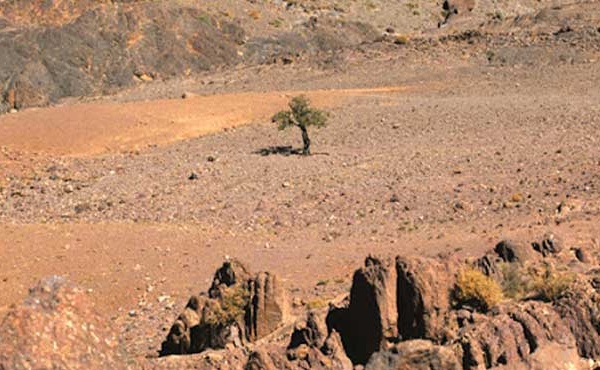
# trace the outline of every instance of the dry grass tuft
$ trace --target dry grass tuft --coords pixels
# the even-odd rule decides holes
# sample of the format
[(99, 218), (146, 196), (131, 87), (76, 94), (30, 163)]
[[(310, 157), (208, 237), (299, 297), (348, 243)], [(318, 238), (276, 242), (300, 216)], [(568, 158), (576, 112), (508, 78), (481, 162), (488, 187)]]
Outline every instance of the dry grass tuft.
[(499, 303), (503, 298), (502, 290), (498, 283), (478, 270), (472, 268), (468, 268), (463, 270), (458, 274), (455, 289), (455, 298), (460, 306), (467, 305), (484, 312), (488, 310)]

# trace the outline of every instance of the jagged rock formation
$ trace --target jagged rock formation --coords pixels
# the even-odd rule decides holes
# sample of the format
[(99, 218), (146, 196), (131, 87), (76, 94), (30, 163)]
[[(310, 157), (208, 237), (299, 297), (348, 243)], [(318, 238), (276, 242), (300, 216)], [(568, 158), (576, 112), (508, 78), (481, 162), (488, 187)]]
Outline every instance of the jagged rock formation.
[[(0, 327), (0, 368), (125, 368), (139, 365), (149, 369), (175, 369), (179, 368), (268, 370), (325, 369), (351, 370), (362, 367), (366, 370), (401, 369), (462, 369), (466, 370), (503, 368), (520, 369), (593, 369), (600, 362), (600, 269), (581, 272), (587, 264), (579, 262), (565, 246), (524, 250), (526, 244), (504, 241), (485, 254), (488, 261), (494, 261), (502, 284), (513, 283), (508, 271), (515, 268), (533, 283), (521, 280), (533, 293), (501, 301), (484, 312), (459, 300), (455, 293), (464, 269), (470, 269), (491, 282), (497, 283), (477, 270), (483, 259), (461, 261), (451, 258), (398, 257), (390, 258), (367, 257), (364, 266), (355, 272), (351, 292), (347, 298), (333, 302), (326, 309), (309, 311), (292, 325), (288, 323), (285, 297), (277, 276), (267, 273), (253, 274), (237, 260), (228, 260), (217, 270), (212, 284), (207, 293), (191, 297), (172, 327), (162, 346), (162, 358), (137, 365), (120, 352), (115, 338), (101, 318), (94, 313), (84, 293), (61, 278), (53, 277), (43, 280), (31, 293), (24, 305), (13, 308)], [(196, 353), (202, 357), (165, 355)], [(569, 272), (562, 271), (574, 264), (576, 268)]]
[[(542, 242), (529, 244), (503, 240), (479, 259), (463, 261), (447, 257), (432, 258), (399, 256), (395, 258), (366, 257), (364, 266), (354, 273), (351, 292), (345, 300), (332, 303), (326, 311), (308, 311), (307, 316), (294, 324), (286, 348), (282, 342), (261, 343), (252, 350), (245, 369), (352, 369), (354, 365), (364, 366), (366, 370), (397, 369), (475, 369), (508, 367), (518, 369), (558, 369), (562, 368), (587, 369), (600, 358), (600, 297), (597, 291), (597, 272), (593, 270), (575, 280), (554, 268), (577, 260), (566, 255), (567, 250), (557, 237), (545, 236)], [(533, 291), (513, 299), (505, 299), (485, 312), (477, 311), (483, 307), (458, 301), (457, 286), (462, 281), (456, 277), (465, 269), (470, 269), (495, 284), (515, 284), (513, 273), (523, 275), (518, 283)], [(252, 315), (253, 308), (247, 311), (246, 317), (267, 318), (269, 302), (280, 308), (271, 291), (268, 274), (260, 274), (252, 278), (245, 269), (225, 264), (216, 274), (209, 300), (220, 299), (226, 290), (239, 284), (241, 276), (251, 282), (249, 290), (259, 303), (262, 296), (265, 303)], [(174, 328), (178, 333), (197, 322), (195, 315), (182, 316)], [(256, 340), (251, 324), (245, 333), (245, 340)], [(265, 325), (262, 336), (273, 331), (274, 325)], [(277, 323), (280, 316), (278, 311), (272, 316)]]
[(94, 310), (85, 293), (64, 278), (57, 276), (51, 276), (44, 279), (31, 289), (28, 297), (23, 304), (12, 307), (0, 326), (0, 369), (125, 369), (129, 365), (134, 366), (133, 362), (128, 363), (118, 346), (116, 334), (112, 332), (109, 325)]
[(253, 342), (269, 334), (282, 324), (287, 313), (284, 292), (276, 276), (268, 273), (259, 273), (252, 277), (246, 267), (236, 260), (226, 261), (216, 272), (207, 296), (201, 295), (191, 297), (185, 309), (172, 326), (166, 339), (162, 344), (161, 355), (198, 353), (207, 349), (240, 348), (248, 341)]
[(410, 370), (457, 370), (461, 368), (454, 353), (446, 347), (435, 345), (430, 341), (424, 340), (413, 340), (395, 344), (390, 350), (376, 353), (371, 357), (364, 370), (412, 369)]
[[(340, 332), (346, 352), (355, 364), (367, 364), (366, 369), (395, 368), (458, 368), (469, 369), (490, 368), (506, 365), (528, 368), (555, 366), (547, 355), (560, 348), (562, 366), (587, 366), (582, 358), (598, 360), (600, 306), (597, 293), (593, 287), (593, 279), (585, 278), (581, 286), (565, 285), (571, 280), (564, 276), (565, 282), (559, 281), (564, 275), (548, 276), (547, 266), (564, 263), (565, 256), (559, 253), (565, 249), (556, 237), (546, 236), (541, 243), (533, 243), (529, 248), (524, 244), (508, 241), (499, 242), (495, 248), (470, 264), (450, 259), (397, 257), (394, 265), (391, 259), (367, 258), (364, 267), (356, 272), (349, 301), (346, 306), (331, 309), (327, 318), (329, 327)], [(457, 273), (464, 268), (477, 268), (500, 283), (513, 283), (510, 276), (503, 276), (517, 269), (524, 275), (537, 271), (532, 285), (544, 285), (542, 292), (530, 293), (528, 297), (539, 297), (542, 301), (505, 300), (486, 314), (467, 307), (462, 309), (453, 294), (457, 281)], [(390, 317), (397, 318), (397, 337), (389, 336), (390, 330), (381, 323), (391, 323)], [(390, 314), (389, 306), (397, 310), (397, 315)], [(521, 281), (527, 285), (531, 282)]]

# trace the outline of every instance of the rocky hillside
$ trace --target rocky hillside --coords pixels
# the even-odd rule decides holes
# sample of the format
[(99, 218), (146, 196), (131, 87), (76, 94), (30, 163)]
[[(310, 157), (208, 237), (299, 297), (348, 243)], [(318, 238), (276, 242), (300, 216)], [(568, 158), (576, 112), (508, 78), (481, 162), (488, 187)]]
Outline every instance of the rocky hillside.
[(0, 112), (54, 103), (65, 97), (85, 97), (111, 94), (128, 87), (153, 81), (190, 76), (217, 68), (270, 63), (291, 63), (300, 56), (326, 53), (386, 39), (403, 43), (414, 37), (427, 39), (470, 29), (494, 30), (498, 23), (511, 26), (512, 19), (556, 4), (545, 1), (496, 2), (492, 1), (432, 1), (390, 2), (377, 0), (345, 1), (259, 1), (240, 0), (191, 2), (187, 1), (120, 1), (28, 0), (24, 1), (2, 0), (0, 7)]

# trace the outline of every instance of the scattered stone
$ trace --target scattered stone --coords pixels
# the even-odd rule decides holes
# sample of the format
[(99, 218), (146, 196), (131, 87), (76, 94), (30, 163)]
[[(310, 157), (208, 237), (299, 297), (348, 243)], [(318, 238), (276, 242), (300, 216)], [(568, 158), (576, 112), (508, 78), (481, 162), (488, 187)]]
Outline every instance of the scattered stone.
[(542, 254), (543, 257), (547, 257), (547, 256), (560, 253), (563, 249), (563, 244), (561, 239), (557, 237), (553, 234), (546, 234), (541, 242), (536, 242), (532, 243), (533, 249)]
[(589, 264), (593, 264), (595, 263), (595, 259), (588, 248), (582, 247), (576, 247), (574, 248), (573, 248), (575, 256), (577, 260), (583, 263)]
[(199, 179), (199, 176), (194, 172), (193, 172), (189, 175), (188, 180), (192, 180), (191, 181)]

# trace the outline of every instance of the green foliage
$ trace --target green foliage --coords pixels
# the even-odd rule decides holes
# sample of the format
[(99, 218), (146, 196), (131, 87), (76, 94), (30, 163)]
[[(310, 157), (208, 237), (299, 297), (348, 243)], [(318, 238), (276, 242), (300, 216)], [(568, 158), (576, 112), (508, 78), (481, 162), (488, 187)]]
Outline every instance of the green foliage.
[(498, 283), (478, 270), (472, 268), (468, 268), (463, 270), (458, 274), (455, 289), (455, 298), (459, 305), (469, 305), (485, 312), (500, 302), (503, 298), (502, 290)]
[(272, 121), (278, 124), (278, 128), (282, 130), (292, 126), (297, 126), (301, 128), (305, 128), (310, 126), (323, 127), (327, 124), (328, 114), (325, 112), (317, 109), (311, 108), (309, 99), (304, 94), (293, 98), (289, 104), (290, 110), (279, 112), (273, 116)]

